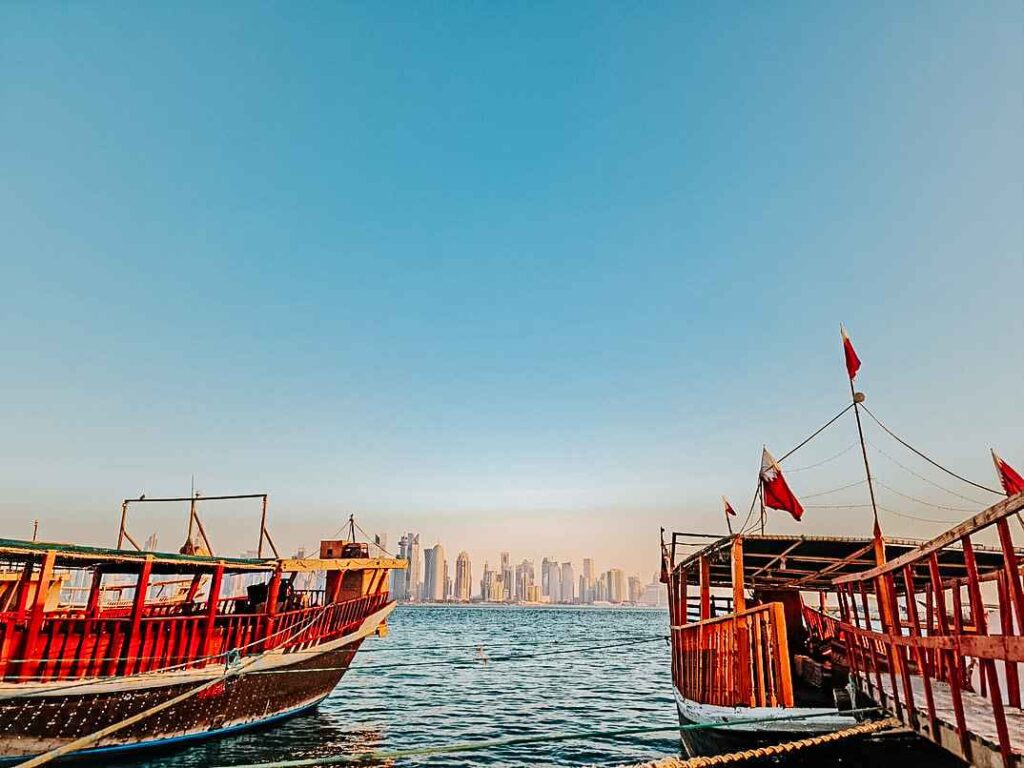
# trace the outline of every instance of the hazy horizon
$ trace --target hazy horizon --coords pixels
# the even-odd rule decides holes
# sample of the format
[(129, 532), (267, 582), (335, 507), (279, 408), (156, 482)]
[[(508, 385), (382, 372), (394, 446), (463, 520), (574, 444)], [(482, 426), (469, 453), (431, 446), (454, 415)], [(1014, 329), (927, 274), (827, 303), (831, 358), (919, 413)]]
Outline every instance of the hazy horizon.
[[(499, 553), (619, 567), (646, 580), (657, 567), (658, 528), (725, 532), (720, 495), (746, 515), (764, 444), (779, 457), (850, 402), (837, 327), (844, 321), (864, 364), (857, 381), (872, 411), (926, 452), (979, 483), (995, 485), (988, 448), (1024, 469), (1020, 406), (1024, 327), (1016, 290), (1024, 274), (1024, 5), (797, 3), (779, 5), (593, 4), (572, 6), (249, 4), (151, 6), (9, 3), (0, 8), (0, 202), (4, 439), (0, 444), (0, 536), (28, 538), (37, 517), (43, 538), (113, 545), (122, 497), (187, 494), (192, 475), (203, 493), (269, 492), (274, 539), (285, 552), (332, 534), (352, 512), (369, 533), (414, 531), (472, 556), (476, 573)], [(808, 509), (801, 524), (770, 512), (769, 531), (869, 535), (865, 486), (817, 496), (864, 477), (851, 414), (782, 466)], [(998, 498), (943, 477), (868, 425), (887, 535), (927, 537)], [(219, 551), (241, 551), (256, 546), (258, 505), (203, 513)], [(132, 513), (137, 539), (158, 530), (162, 546), (185, 534), (182, 508)]]

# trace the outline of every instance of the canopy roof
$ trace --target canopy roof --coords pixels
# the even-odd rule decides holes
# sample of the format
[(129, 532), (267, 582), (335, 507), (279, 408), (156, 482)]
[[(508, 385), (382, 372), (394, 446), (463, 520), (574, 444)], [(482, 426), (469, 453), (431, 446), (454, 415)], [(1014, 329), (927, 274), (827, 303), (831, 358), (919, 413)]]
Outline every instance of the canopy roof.
[[(870, 570), (876, 566), (872, 538), (783, 535), (743, 535), (742, 539), (744, 583), (747, 588), (782, 588), (812, 591), (833, 589), (832, 580), (840, 576)], [(711, 587), (728, 587), (732, 585), (732, 543), (736, 536), (724, 536), (702, 547), (675, 564), (674, 570), (683, 570), (689, 583), (699, 583), (699, 561), (702, 556), (709, 558)], [(944, 582), (961, 579), (967, 575), (961, 548), (938, 551), (940, 574)], [(1003, 556), (999, 549), (975, 544), (974, 548), (979, 574), (983, 578), (1003, 568)], [(885, 543), (887, 561), (918, 549), (925, 543), (921, 540), (886, 538)], [(674, 540), (687, 534), (675, 534)], [(899, 581), (896, 586), (902, 591)]]
[(222, 562), (227, 572), (272, 571), (280, 566), (283, 571), (338, 570), (354, 569), (405, 568), (405, 561), (384, 558), (280, 559), (240, 558), (131, 551), (54, 542), (28, 541), (12, 539), (0, 539), (0, 562), (17, 563), (40, 561), (49, 550), (55, 553), (57, 567), (88, 568), (102, 567), (106, 573), (137, 573), (145, 561), (151, 557), (153, 573), (191, 573), (210, 572)]

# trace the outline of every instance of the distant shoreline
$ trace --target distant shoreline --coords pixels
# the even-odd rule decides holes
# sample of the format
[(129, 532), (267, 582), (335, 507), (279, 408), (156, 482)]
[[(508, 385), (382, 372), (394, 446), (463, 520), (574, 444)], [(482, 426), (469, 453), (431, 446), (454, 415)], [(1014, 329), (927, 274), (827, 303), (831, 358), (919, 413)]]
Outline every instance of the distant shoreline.
[(519, 609), (573, 609), (596, 610), (637, 610), (667, 612), (668, 606), (649, 606), (625, 604), (614, 604), (602, 605), (578, 604), (511, 603), (473, 602), (469, 603), (457, 602), (399, 602), (397, 607), (406, 608), (465, 608), (469, 609), (486, 608)]

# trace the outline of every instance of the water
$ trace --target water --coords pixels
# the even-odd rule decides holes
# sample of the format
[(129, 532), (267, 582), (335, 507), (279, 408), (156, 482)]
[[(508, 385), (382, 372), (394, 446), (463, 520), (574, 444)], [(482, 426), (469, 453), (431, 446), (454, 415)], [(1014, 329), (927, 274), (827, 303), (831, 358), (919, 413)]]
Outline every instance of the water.
[[(564, 731), (671, 725), (677, 724), (671, 693), (670, 657), (664, 640), (579, 653), (572, 652), (504, 662), (496, 658), (513, 651), (521, 654), (567, 650), (668, 634), (668, 612), (650, 609), (400, 606), (390, 620), (391, 636), (366, 640), (352, 669), (328, 699), (314, 712), (265, 730), (216, 740), (167, 755), (126, 764), (164, 768), (219, 766), (363, 752), (369, 750), (404, 750), (459, 742)], [(668, 732), (625, 741), (591, 740), (521, 745), (476, 752), (402, 758), (388, 764), (396, 766), (611, 766), (679, 752), (678, 735)], [(464, 665), (395, 666), (458, 658)], [(358, 670), (381, 664), (374, 672)], [(483, 659), (475, 646), (484, 646)]]

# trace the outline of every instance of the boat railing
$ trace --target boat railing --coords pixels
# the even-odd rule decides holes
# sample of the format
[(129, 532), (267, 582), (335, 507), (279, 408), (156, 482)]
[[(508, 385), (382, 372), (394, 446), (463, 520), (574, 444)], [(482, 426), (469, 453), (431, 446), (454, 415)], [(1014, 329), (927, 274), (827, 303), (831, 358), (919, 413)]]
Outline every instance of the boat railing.
[(812, 638), (822, 642), (841, 638), (841, 621), (836, 617), (805, 604), (802, 608), (804, 624)]
[(367, 616), (388, 604), (389, 596), (386, 592), (333, 603), (277, 612), (213, 614), (203, 611), (174, 615), (145, 615), (134, 621), (130, 615), (52, 616), (46, 613), (35, 630), (0, 614), (0, 681), (43, 681), (137, 674), (177, 668), (201, 667), (211, 663), (221, 663), (231, 650), (245, 655), (277, 648), (289, 653), (336, 639), (354, 630)]
[[(992, 723), (1004, 765), (1014, 764), (1014, 753), (1024, 748), (1024, 738), (1007, 724), (1007, 707), (1020, 711), (1022, 696), (1018, 664), (1024, 660), (1024, 599), (1018, 554), (1008, 520), (1024, 508), (1024, 494), (1015, 495), (989, 508), (904, 555), (875, 568), (836, 579), (850, 668), (862, 689), (872, 698), (891, 707), (910, 727), (942, 744), (940, 724), (951, 730), (965, 760), (972, 754), (972, 724), (982, 718)], [(1001, 567), (981, 574), (977, 565), (974, 538), (995, 527), (1003, 556)], [(942, 563), (963, 562), (963, 577), (943, 579)], [(997, 596), (994, 612), (983, 600), (983, 593)], [(952, 724), (941, 720), (952, 709)]]
[(683, 697), (699, 703), (721, 706), (793, 707), (793, 690), (784, 609), (781, 603), (771, 602), (718, 618), (672, 627), (672, 644), (678, 691)]

